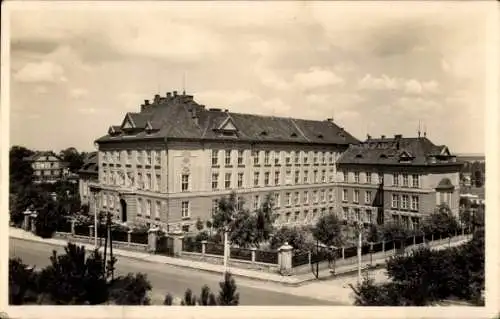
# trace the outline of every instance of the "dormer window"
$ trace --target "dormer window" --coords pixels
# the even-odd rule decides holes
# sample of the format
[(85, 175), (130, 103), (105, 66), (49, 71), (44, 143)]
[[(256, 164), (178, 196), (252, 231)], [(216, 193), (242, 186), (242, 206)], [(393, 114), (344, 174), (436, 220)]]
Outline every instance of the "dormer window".
[(237, 131), (238, 133), (238, 130), (230, 116), (228, 116), (218, 127), (213, 130), (217, 132), (223, 136), (228, 137), (236, 137), (238, 136)]
[(145, 127), (145, 130), (147, 134), (149, 134), (153, 132), (153, 128), (150, 122), (148, 121)]
[(297, 136), (297, 135), (294, 131), (291, 135), (292, 138), (296, 138)]
[(262, 136), (267, 136), (268, 135), (267, 131), (263, 131), (259, 134)]
[(362, 154), (356, 154), (356, 156), (354, 157), (358, 158), (362, 158)]
[(323, 135), (321, 134), (320, 133), (317, 137), (320, 139), (323, 139)]
[(381, 153), (380, 158), (385, 159), (387, 159), (387, 155), (386, 154), (382, 154)]

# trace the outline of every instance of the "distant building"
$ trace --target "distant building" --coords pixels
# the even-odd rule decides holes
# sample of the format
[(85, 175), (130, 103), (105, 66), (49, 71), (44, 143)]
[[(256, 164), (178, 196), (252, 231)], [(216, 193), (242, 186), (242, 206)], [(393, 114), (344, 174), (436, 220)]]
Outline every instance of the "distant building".
[(427, 137), (406, 138), (401, 135), (396, 135), (392, 138), (383, 137), (375, 139), (370, 137), (364, 142), (358, 145), (351, 145), (343, 155), (337, 160), (338, 196), (341, 207), (341, 214), (343, 219), (352, 219), (369, 223), (383, 224), (389, 222), (396, 222), (410, 228), (414, 228), (421, 222), (423, 217), (433, 212), (438, 204), (445, 203), (450, 207), (454, 215), (458, 217), (460, 189), (459, 173), (462, 164), (458, 162), (446, 146), (433, 144)]
[[(84, 161), (82, 168), (78, 171), (79, 181), (79, 191), (81, 203), (86, 205), (90, 204), (91, 191), (90, 190), (90, 183), (98, 183), (98, 152), (93, 152), (88, 154)], [(89, 207), (92, 212), (93, 212), (93, 207)]]
[(172, 226), (180, 227), (185, 231), (194, 231), (197, 218), (207, 221), (216, 209), (220, 198), (234, 191), (250, 210), (261, 206), (266, 195), (271, 193), (277, 210), (277, 224), (310, 224), (323, 214), (336, 211), (335, 186), (336, 160), (349, 145), (359, 141), (330, 119), (319, 121), (236, 113), (220, 109), (207, 109), (193, 100), (193, 96), (174, 92), (162, 97), (156, 95), (152, 104), (146, 100), (139, 113), (126, 113), (120, 125), (109, 127), (108, 134), (96, 140), (99, 152), (99, 182), (91, 185), (92, 190), (99, 194), (98, 209), (113, 213), (115, 219), (127, 223), (157, 224), (168, 229)]
[(54, 183), (61, 180), (67, 176), (69, 172), (66, 163), (64, 163), (60, 157), (49, 151), (50, 152), (37, 152), (33, 155), (24, 159), (25, 160), (31, 163), (33, 170), (33, 179), (34, 183)]

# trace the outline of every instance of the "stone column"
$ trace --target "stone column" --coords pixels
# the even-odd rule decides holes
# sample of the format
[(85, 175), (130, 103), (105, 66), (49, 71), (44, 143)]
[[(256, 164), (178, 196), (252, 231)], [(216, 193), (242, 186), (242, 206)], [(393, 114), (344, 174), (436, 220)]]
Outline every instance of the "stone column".
[(292, 255), (293, 247), (289, 245), (286, 241), (283, 246), (282, 246), (278, 249), (280, 257), (280, 262), (279, 266), (280, 272), (282, 275), (287, 276), (291, 275), (292, 269)]
[(251, 252), (251, 262), (254, 263), (255, 263), (256, 255), (256, 247), (252, 247), (250, 248)]
[(92, 238), (94, 237), (94, 225), (89, 225), (89, 237)]
[(129, 229), (127, 232), (127, 242), (129, 247), (131, 243), (131, 235), (133, 231), (131, 230), (133, 229)]
[(160, 230), (156, 227), (154, 226), (148, 230), (148, 252), (153, 253), (157, 252), (156, 251), (158, 236), (158, 230)]
[(182, 252), (183, 244), (184, 233), (178, 228), (168, 234), (169, 237), (173, 239), (173, 256), (178, 257), (182, 256)]
[(23, 211), (24, 217), (23, 229), (27, 231), (30, 231), (31, 227), (30, 220), (30, 216), (32, 213), (31, 211), (27, 210), (24, 213)]
[(202, 248), (202, 252), (201, 252), (203, 256), (205, 255), (206, 251), (206, 246), (207, 242), (206, 240), (202, 240), (201, 242)]
[(34, 212), (31, 216), (30, 221), (31, 219), (31, 232), (36, 233), (36, 222), (37, 214), (35, 213)]

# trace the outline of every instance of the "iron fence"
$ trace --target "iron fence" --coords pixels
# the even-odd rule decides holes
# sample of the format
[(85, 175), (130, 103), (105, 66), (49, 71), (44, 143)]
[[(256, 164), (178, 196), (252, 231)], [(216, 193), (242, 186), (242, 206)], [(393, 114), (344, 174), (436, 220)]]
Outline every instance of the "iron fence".
[(309, 253), (297, 253), (292, 256), (292, 267), (295, 267), (303, 265), (309, 264)]
[(143, 244), (148, 244), (148, 233), (146, 232), (132, 232), (131, 235), (131, 241), (132, 243)]
[(278, 252), (274, 251), (255, 250), (255, 260), (256, 262), (260, 262), (274, 264), (278, 264)]
[(210, 242), (206, 244), (205, 253), (208, 254), (218, 255), (223, 256), (224, 254), (224, 246), (219, 244), (211, 243)]
[(232, 259), (248, 260), (249, 262), (252, 258), (252, 255), (251, 250), (242, 248), (231, 248), (230, 257)]

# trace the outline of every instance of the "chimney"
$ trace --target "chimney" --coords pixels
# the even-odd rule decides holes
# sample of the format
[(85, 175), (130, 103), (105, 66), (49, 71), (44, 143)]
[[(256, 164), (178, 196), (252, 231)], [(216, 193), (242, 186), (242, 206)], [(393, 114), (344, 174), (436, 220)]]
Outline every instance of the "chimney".
[(145, 109), (145, 105), (143, 104), (141, 104), (140, 108), (140, 112), (143, 112)]
[(160, 99), (160, 95), (159, 94), (155, 94), (154, 99), (154, 104), (159, 104)]
[(371, 135), (367, 134), (367, 140), (370, 140), (371, 139)]
[(145, 105), (149, 105), (149, 100), (146, 99), (145, 101)]
[(333, 122), (333, 118), (327, 118), (328, 123), (329, 122)]
[(402, 137), (402, 135), (400, 134), (398, 134), (393, 137), (396, 139), (401, 139)]
[(223, 111), (227, 113), (227, 112), (230, 110), (226, 109)]
[(177, 91), (173, 91), (173, 96), (176, 97), (178, 92)]
[(385, 139), (385, 135), (381, 135), (381, 139)]
[(171, 92), (167, 92), (166, 95), (167, 99), (170, 99), (172, 96)]

